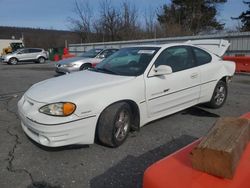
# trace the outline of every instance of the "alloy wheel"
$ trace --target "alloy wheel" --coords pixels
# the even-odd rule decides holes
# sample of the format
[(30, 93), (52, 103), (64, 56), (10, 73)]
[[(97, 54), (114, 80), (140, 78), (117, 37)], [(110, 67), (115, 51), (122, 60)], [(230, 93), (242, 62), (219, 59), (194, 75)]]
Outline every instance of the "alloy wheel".
[(221, 86), (216, 89), (216, 93), (214, 98), (216, 105), (220, 105), (224, 102), (226, 94), (226, 92), (224, 86)]
[(124, 109), (125, 110), (122, 110), (119, 114), (116, 122), (115, 123), (115, 137), (118, 141), (122, 141), (127, 136), (129, 128), (130, 119), (129, 112)]

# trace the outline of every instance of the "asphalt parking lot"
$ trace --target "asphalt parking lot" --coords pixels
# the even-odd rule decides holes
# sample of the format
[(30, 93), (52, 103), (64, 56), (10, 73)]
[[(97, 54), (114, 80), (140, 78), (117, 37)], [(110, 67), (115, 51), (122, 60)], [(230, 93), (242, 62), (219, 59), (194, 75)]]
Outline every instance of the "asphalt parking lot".
[(145, 126), (138, 132), (131, 133), (128, 139), (121, 147), (114, 149), (97, 144), (81, 146), (71, 146), (51, 149), (42, 147), (31, 141), (23, 132), (16, 112), (17, 108), (17, 102), (25, 91), (33, 84), (51, 77), (59, 76), (54, 72), (54, 63), (50, 62), (45, 64), (24, 64), (13, 66), (0, 63), (0, 154), (0, 188), (30, 188), (35, 187), (60, 188), (64, 187), (85, 188), (89, 187), (94, 188), (112, 187), (137, 188), (142, 187), (142, 179), (144, 170), (151, 164), (202, 136), (204, 136), (219, 116), (239, 116), (244, 113), (250, 111), (250, 75), (236, 75), (229, 87), (229, 93), (227, 102), (222, 108), (216, 110), (207, 108), (203, 106), (196, 106), (172, 115), (153, 122)]

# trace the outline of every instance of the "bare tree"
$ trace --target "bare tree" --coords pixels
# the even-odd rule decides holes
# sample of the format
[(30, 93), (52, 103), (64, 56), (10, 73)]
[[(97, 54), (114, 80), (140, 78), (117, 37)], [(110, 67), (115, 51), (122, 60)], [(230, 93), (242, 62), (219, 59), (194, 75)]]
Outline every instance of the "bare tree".
[(145, 34), (146, 38), (157, 38), (157, 33), (158, 35), (157, 28), (156, 15), (156, 11), (149, 8), (147, 10), (146, 9), (144, 13), (145, 29)]
[(74, 5), (74, 13), (76, 14), (77, 18), (71, 18), (71, 17), (67, 20), (71, 23), (73, 31), (78, 32), (80, 35), (82, 41), (84, 42), (88, 42), (90, 41), (91, 31), (91, 25), (93, 13), (88, 1), (84, 0), (86, 1), (75, 0)]
[[(111, 41), (120, 40), (121, 38), (119, 32), (121, 29), (121, 15), (118, 9), (116, 8), (112, 5), (110, 0), (104, 0), (100, 2), (100, 17), (98, 21), (97, 22), (98, 26), (97, 24), (95, 27), (96, 29), (98, 28), (103, 30), (103, 35), (105, 39), (104, 41)], [(97, 26), (97, 28), (96, 27)]]
[(139, 28), (138, 19), (137, 21), (138, 16), (138, 12), (135, 6), (135, 5), (130, 4), (128, 1), (124, 1), (121, 6), (121, 25), (122, 23), (121, 33), (123, 40), (129, 40), (138, 38), (137, 33), (138, 35)]

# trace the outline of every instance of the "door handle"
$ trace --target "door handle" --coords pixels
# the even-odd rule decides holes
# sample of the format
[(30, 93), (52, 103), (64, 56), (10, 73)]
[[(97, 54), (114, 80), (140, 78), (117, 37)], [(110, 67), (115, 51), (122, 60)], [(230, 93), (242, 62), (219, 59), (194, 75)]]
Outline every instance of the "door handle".
[(164, 93), (169, 91), (171, 89), (167, 88), (169, 89), (164, 89), (163, 91)]
[(169, 89), (164, 89), (163, 91), (151, 94), (153, 95), (151, 96), (160, 95), (161, 95), (169, 91), (171, 89), (167, 88)]
[(193, 75), (192, 73), (190, 77), (193, 79), (198, 77), (198, 73), (193, 73)]

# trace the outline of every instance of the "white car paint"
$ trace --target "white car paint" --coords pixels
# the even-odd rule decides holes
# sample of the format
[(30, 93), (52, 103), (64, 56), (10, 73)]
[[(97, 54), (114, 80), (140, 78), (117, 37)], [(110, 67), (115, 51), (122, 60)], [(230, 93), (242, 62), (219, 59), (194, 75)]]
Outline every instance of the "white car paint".
[(201, 48), (203, 48), (212, 53), (220, 57), (223, 56), (230, 45), (230, 44), (227, 40), (219, 39), (221, 40), (215, 39), (211, 39), (207, 40), (190, 40), (185, 43), (190, 44), (191, 44)]
[[(130, 101), (138, 106), (140, 118), (140, 127), (151, 121), (176, 112), (197, 104), (210, 101), (215, 87), (218, 81), (225, 76), (233, 76), (235, 69), (235, 63), (223, 61), (218, 56), (211, 53), (212, 59), (211, 63), (199, 66), (167, 75), (157, 76), (152, 76), (154, 71), (154, 62), (164, 49), (174, 46), (184, 44), (167, 44), (163, 45), (153, 45), (161, 48), (153, 58), (142, 75), (136, 76), (121, 76), (89, 71), (80, 72), (46, 80), (32, 86), (24, 95), (18, 103), (18, 110), (24, 132), (35, 141), (43, 145), (53, 147), (72, 144), (94, 144), (95, 132), (99, 116), (105, 108), (118, 101)], [(57, 117), (44, 114), (39, 112), (39, 108), (47, 104), (65, 101), (70, 101), (77, 105), (76, 111), (72, 115), (64, 117)]]

